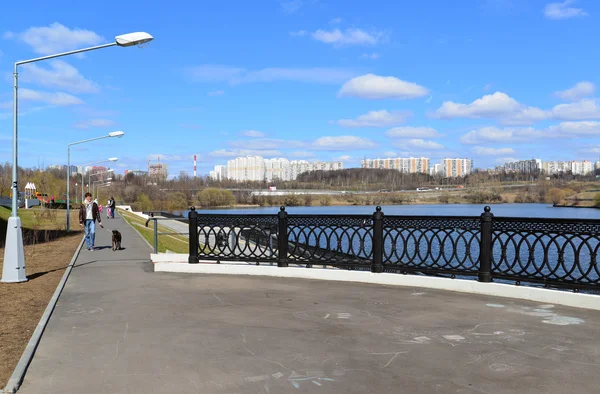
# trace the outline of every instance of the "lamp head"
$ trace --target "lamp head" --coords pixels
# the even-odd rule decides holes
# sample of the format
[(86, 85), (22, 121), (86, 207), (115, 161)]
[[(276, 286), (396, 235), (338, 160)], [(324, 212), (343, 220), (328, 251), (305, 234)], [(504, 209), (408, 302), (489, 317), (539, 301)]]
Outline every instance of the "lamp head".
[(111, 137), (117, 137), (119, 138), (123, 136), (124, 134), (124, 132), (122, 131), (113, 131), (108, 134), (110, 138)]
[(115, 37), (116, 44), (123, 47), (127, 47), (137, 45), (141, 45), (149, 42), (153, 40), (153, 37), (149, 34), (145, 32), (136, 32), (120, 35)]
[(114, 162), (118, 161), (118, 158), (114, 157), (113, 158), (109, 158), (108, 161)]

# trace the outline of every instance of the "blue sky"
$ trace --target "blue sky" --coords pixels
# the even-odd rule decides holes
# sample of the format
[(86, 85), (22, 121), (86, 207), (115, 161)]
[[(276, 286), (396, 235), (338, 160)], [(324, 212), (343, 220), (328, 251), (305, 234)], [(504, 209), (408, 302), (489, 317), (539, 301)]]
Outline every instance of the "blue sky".
[(544, 1), (540, 0), (382, 1), (302, 0), (139, 2), (105, 1), (100, 4), (56, 0), (26, 8), (14, 2), (2, 5), (4, 16), (0, 40), (0, 161), (11, 161), (12, 121), (12, 68), (15, 61), (114, 41), (116, 35), (138, 31), (150, 32), (156, 39), (146, 48), (109, 48), (20, 67), (20, 166), (66, 164), (66, 144), (122, 129), (126, 136), (73, 146), (71, 164), (84, 164), (118, 156), (117, 170), (146, 168), (148, 160), (168, 162), (171, 175), (193, 171), (192, 156), (197, 154), (199, 175), (233, 157), (248, 155), (313, 160), (343, 160), (346, 167), (358, 167), (363, 157), (426, 156), (437, 162), (444, 157), (473, 157), (476, 167), (484, 168), (515, 159), (570, 160), (596, 160), (600, 154), (600, 104), (596, 92), (599, 52), (594, 43), (599, 32), (600, 2), (589, 0)]

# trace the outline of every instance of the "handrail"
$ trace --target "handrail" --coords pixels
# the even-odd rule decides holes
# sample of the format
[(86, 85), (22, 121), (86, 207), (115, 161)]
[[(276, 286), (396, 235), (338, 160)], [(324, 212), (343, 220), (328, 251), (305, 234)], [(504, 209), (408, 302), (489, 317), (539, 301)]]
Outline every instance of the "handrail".
[(184, 218), (178, 219), (180, 218), (174, 218), (154, 217), (149, 217), (145, 223), (145, 227), (148, 227), (148, 223), (151, 221), (154, 221), (154, 238), (153, 242), (154, 252), (156, 255), (158, 252), (158, 235), (176, 235), (187, 234), (180, 232), (158, 232), (158, 228), (157, 223), (158, 220), (168, 220), (183, 221), (187, 222), (188, 220)]

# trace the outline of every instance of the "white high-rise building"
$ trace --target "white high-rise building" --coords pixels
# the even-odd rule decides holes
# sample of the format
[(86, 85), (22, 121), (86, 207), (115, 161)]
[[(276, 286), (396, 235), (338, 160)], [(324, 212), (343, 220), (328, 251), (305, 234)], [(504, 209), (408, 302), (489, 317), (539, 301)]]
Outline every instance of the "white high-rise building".
[(590, 161), (585, 160), (583, 161), (575, 161), (571, 162), (571, 170), (573, 175), (588, 175), (588, 174), (593, 172), (593, 163)]
[(547, 161), (543, 163), (542, 168), (547, 175), (552, 175), (568, 171), (572, 171), (572, 162), (568, 161)]
[(216, 165), (213, 171), (210, 171), (209, 176), (211, 179), (215, 180), (220, 181), (224, 180), (228, 178), (227, 173), (227, 166), (223, 165)]
[(436, 163), (431, 166), (429, 170), (429, 175), (433, 176), (438, 175), (443, 175), (443, 173), (444, 173), (442, 164), (438, 163)]
[(395, 169), (402, 172), (411, 173), (427, 173), (430, 166), (430, 159), (425, 157), (415, 158), (413, 157), (405, 158), (397, 157), (399, 158), (369, 159), (361, 160), (361, 168), (391, 169)]
[(441, 163), (442, 165), (443, 173), (445, 177), (463, 177), (471, 174), (472, 170), (472, 162), (470, 159), (458, 158), (454, 159), (450, 158), (444, 158)]
[[(343, 162), (309, 162), (304, 160), (294, 161), (290, 161), (284, 158), (265, 159), (259, 156), (252, 157), (240, 157), (228, 161), (226, 169), (220, 171), (225, 171), (225, 177), (232, 180), (239, 181), (263, 181), (270, 182), (276, 180), (288, 181), (296, 179), (298, 175), (304, 172), (320, 170), (339, 170), (343, 169)], [(211, 171), (210, 175), (213, 179), (217, 179), (219, 171), (216, 166), (214, 171)]]

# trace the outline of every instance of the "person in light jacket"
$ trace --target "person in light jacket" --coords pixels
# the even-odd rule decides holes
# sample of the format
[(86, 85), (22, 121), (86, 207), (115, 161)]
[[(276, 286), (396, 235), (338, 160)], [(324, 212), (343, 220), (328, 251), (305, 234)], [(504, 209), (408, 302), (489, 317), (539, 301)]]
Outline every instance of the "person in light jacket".
[(79, 216), (80, 226), (84, 227), (85, 231), (85, 239), (88, 250), (93, 251), (95, 242), (95, 223), (97, 219), (99, 225), (103, 228), (100, 212), (96, 202), (92, 200), (92, 196), (89, 192), (85, 194), (84, 203), (80, 205)]

